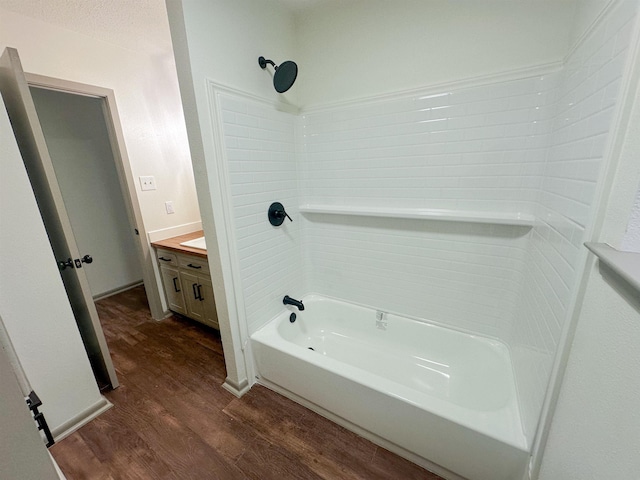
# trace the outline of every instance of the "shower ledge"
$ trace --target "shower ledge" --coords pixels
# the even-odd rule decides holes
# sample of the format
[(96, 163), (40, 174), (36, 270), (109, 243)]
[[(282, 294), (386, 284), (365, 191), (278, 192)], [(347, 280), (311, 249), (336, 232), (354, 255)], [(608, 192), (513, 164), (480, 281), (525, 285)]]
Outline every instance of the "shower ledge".
[(463, 210), (410, 208), (338, 206), (334, 205), (305, 204), (300, 206), (300, 213), (343, 215), (375, 217), (441, 221), (456, 222), (532, 227), (535, 221), (535, 216), (528, 214)]
[(605, 243), (587, 242), (584, 245), (593, 253), (597, 256), (599, 260), (627, 282), (632, 287), (640, 293), (640, 253), (628, 252), (620, 251)]

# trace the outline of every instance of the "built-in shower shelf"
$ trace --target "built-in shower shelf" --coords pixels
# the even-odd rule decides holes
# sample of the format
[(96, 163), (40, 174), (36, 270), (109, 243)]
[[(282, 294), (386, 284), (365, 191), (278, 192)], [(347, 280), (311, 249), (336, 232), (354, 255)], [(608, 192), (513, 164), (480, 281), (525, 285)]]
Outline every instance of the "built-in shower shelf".
[(586, 242), (585, 246), (598, 257), (599, 260), (627, 282), (640, 293), (640, 253), (628, 252), (619, 251), (605, 243)]
[(321, 214), (344, 215), (374, 217), (395, 218), (472, 223), (532, 227), (536, 218), (529, 214), (461, 210), (443, 209), (401, 208), (377, 207), (365, 207), (306, 204), (299, 207), (300, 212), (308, 214)]

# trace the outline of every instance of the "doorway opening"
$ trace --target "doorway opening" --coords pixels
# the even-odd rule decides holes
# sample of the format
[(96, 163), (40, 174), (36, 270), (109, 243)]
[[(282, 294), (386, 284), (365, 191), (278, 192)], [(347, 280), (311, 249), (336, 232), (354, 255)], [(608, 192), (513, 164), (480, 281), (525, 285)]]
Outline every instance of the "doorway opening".
[(104, 115), (104, 98), (70, 93), (30, 85), (31, 92), (76, 241), (85, 264), (85, 269), (93, 299), (96, 300), (143, 283), (142, 266), (134, 237), (135, 228), (131, 224), (126, 208)]
[[(87, 281), (85, 296), (91, 298), (89, 312), (94, 318), (90, 324), (78, 321), (80, 332), (100, 390), (118, 387), (114, 367), (105, 368), (105, 358), (110, 364), (110, 355), (94, 301), (145, 283), (148, 298), (155, 292), (152, 270), (145, 268), (145, 243), (140, 237), (142, 223), (116, 109), (113, 91), (99, 87), (25, 73), (63, 203), (69, 222), (69, 230), (78, 248), (82, 269)], [(73, 296), (69, 296), (74, 313), (83, 306), (74, 307)], [(63, 273), (63, 279), (69, 294), (68, 282)]]

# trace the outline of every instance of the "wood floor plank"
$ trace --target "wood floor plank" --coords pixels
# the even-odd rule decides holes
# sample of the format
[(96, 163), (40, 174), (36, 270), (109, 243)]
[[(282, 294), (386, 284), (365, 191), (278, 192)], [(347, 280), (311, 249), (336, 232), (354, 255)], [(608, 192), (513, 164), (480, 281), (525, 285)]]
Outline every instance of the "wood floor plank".
[(107, 412), (101, 417), (94, 420), (91, 424), (91, 428), (84, 428), (81, 437), (101, 463), (111, 465), (111, 469), (117, 472), (126, 471), (129, 478), (134, 479), (147, 479), (151, 477), (158, 479), (169, 479), (176, 478), (171, 469), (141, 437), (123, 420), (119, 414)]
[(373, 478), (383, 478), (368, 467), (377, 447), (374, 444), (303, 407), (275, 393), (258, 386), (240, 400), (232, 402), (224, 411), (238, 420), (251, 426), (266, 441), (277, 441), (297, 456), (312, 471), (324, 478), (358, 479)]
[(251, 449), (246, 452), (237, 463), (238, 467), (246, 474), (247, 478), (258, 480), (277, 480), (288, 479), (321, 480), (326, 477), (320, 476), (304, 464), (300, 462), (298, 456), (284, 448), (272, 444), (268, 442), (261, 441), (253, 444)]
[(226, 377), (221, 339), (217, 331), (177, 315), (158, 322), (151, 319), (143, 287), (137, 287), (97, 302), (97, 307), (121, 386), (105, 394), (114, 407), (51, 448), (51, 452), (69, 480), (216, 479), (408, 479), (441, 480), (437, 476), (375, 445), (301, 406), (261, 386), (255, 386), (240, 400), (221, 387)]
[(66, 476), (68, 480), (79, 479), (104, 480), (114, 480), (111, 469), (111, 465), (101, 462), (93, 453), (80, 434), (73, 434), (50, 448), (50, 452), (58, 462)]

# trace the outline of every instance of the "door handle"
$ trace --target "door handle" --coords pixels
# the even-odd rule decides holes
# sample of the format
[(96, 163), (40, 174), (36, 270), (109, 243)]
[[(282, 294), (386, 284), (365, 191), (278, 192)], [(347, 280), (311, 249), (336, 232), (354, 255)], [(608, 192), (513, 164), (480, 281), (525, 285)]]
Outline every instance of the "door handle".
[(58, 261), (57, 263), (58, 267), (60, 270), (64, 270), (68, 267), (69, 268), (74, 268), (74, 266), (72, 258), (69, 257), (66, 261)]
[(194, 299), (199, 300), (200, 300), (200, 298), (199, 294), (197, 290), (198, 285), (199, 284), (196, 283), (192, 284), (192, 286), (194, 295)]
[(81, 260), (84, 264), (85, 263), (89, 264), (93, 262), (93, 259), (90, 254), (89, 256), (88, 254), (84, 256), (83, 256)]
[(177, 293), (181, 291), (182, 290), (178, 289), (177, 282), (177, 277), (173, 277), (173, 283), (175, 292)]
[(202, 297), (201, 288), (202, 285), (199, 284), (197, 287), (198, 295), (200, 301), (204, 301), (204, 298)]
[(197, 269), (201, 269), (203, 267), (199, 265), (194, 265), (190, 263), (187, 266), (191, 268)]

